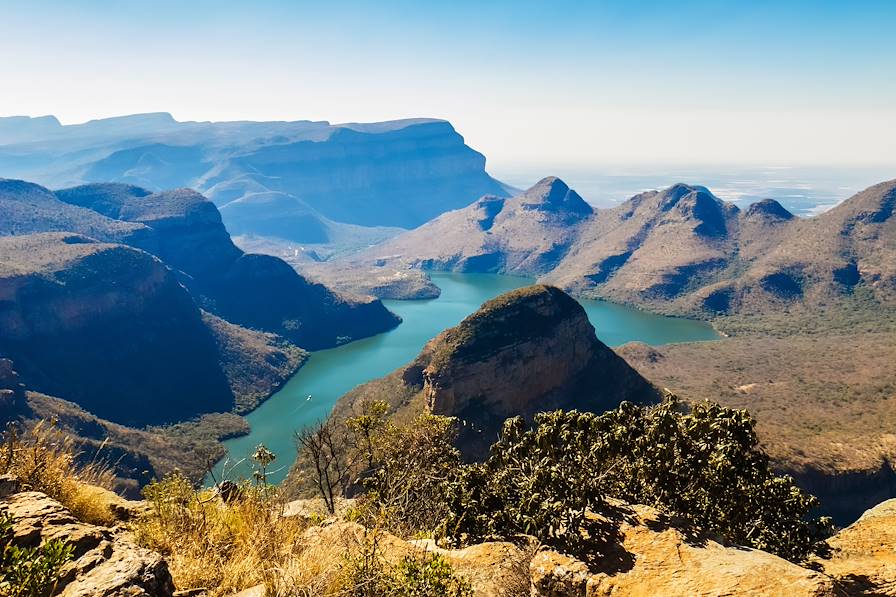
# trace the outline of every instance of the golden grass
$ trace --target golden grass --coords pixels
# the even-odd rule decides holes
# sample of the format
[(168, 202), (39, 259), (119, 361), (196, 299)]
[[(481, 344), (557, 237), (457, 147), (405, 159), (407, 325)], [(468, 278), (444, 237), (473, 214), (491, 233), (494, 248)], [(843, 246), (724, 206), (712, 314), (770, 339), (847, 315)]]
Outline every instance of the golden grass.
[(42, 420), (29, 429), (22, 431), (11, 425), (4, 434), (0, 456), (0, 474), (11, 474), (17, 478), (25, 490), (39, 491), (58, 501), (70, 510), (76, 518), (92, 524), (111, 525), (117, 520), (109, 507), (105, 494), (92, 490), (91, 486), (112, 489), (114, 482), (114, 475), (109, 464), (96, 459), (85, 462), (76, 442), (71, 436), (58, 429), (51, 423)]
[[(151, 514), (138, 520), (133, 527), (139, 543), (164, 554), (177, 587), (181, 589), (206, 588), (210, 596), (227, 595), (262, 583), (277, 593), (277, 588), (285, 586), (285, 579), (297, 576), (295, 570), (307, 570), (308, 561), (302, 552), (301, 536), (309, 524), (300, 517), (282, 517), (282, 506), (268, 488), (244, 487), (240, 498), (227, 505), (210, 490), (194, 490), (189, 480), (177, 473), (145, 488), (145, 494), (153, 508)], [(318, 559), (322, 554), (316, 553), (313, 558)]]

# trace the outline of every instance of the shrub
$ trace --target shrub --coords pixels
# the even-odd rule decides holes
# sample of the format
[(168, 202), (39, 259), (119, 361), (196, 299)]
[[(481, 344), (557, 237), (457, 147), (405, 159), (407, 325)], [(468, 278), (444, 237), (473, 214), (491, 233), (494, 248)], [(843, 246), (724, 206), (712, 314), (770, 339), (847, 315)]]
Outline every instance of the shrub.
[(770, 469), (768, 457), (759, 449), (753, 421), (746, 411), (729, 409), (710, 402), (686, 408), (671, 393), (658, 407), (644, 409), (627, 403), (602, 415), (558, 411), (536, 415), (534, 428), (527, 430), (522, 418), (509, 419), (485, 464), (467, 466), (448, 489), (448, 514), (439, 532), (457, 542), (523, 533), (532, 534), (546, 542), (571, 551), (581, 547), (586, 510), (603, 508), (607, 496), (633, 503), (645, 504), (685, 520), (695, 533), (715, 533), (736, 544), (762, 549), (799, 563), (817, 550), (830, 531), (829, 519), (808, 517), (818, 500), (798, 489), (789, 477), (777, 475)]
[(376, 528), (368, 531), (356, 552), (351, 551), (345, 555), (339, 582), (339, 594), (354, 597), (467, 597), (473, 595), (470, 583), (456, 575), (448, 562), (441, 556), (424, 552), (406, 555), (393, 565), (388, 563), (380, 547), (381, 530)]
[(74, 547), (60, 540), (51, 540), (36, 548), (22, 548), (12, 544), (12, 518), (7, 512), (0, 512), (0, 594), (9, 597), (46, 597), (54, 592), (62, 566), (72, 558)]

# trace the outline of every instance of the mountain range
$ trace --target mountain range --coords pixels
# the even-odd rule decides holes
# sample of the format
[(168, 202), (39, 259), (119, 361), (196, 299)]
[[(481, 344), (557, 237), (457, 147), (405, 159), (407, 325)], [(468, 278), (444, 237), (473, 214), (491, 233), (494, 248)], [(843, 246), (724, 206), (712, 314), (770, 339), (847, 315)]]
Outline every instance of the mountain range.
[(369, 249), (353, 259), (366, 266), (517, 274), (535, 277), (584, 297), (607, 299), (669, 313), (707, 317), (737, 314), (759, 314), (796, 305), (815, 307), (834, 303), (845, 297), (866, 297), (877, 303), (893, 304), (896, 297), (896, 218), (892, 218), (896, 196), (896, 181), (882, 182), (844, 201), (834, 209), (813, 218), (797, 218), (774, 200), (766, 199), (742, 209), (716, 198), (706, 187), (678, 184), (660, 191), (647, 191), (611, 209), (593, 209), (562, 181), (550, 176), (516, 197), (485, 196), (464, 208), (446, 213), (426, 224)]
[(63, 125), (52, 116), (36, 118), (16, 117), (0, 118), (0, 170), (5, 176), (32, 180), (54, 188), (94, 182), (122, 182), (155, 191), (188, 186), (204, 194), (218, 206), (230, 233), (280, 237), (295, 241), (321, 243), (351, 232), (353, 226), (412, 228), (487, 193), (507, 194), (508, 188), (485, 173), (485, 156), (467, 146), (449, 122), (432, 119), (415, 119), (368, 124), (354, 123), (334, 125), (324, 121), (266, 122), (178, 122), (168, 113), (151, 113), (103, 119), (76, 125)]

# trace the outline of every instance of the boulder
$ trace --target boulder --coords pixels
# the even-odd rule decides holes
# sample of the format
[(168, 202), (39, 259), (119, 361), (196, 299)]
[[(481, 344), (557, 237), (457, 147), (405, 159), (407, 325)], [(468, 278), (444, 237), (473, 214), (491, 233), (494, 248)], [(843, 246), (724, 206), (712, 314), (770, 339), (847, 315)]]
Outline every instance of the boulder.
[(695, 538), (675, 526), (657, 511), (649, 507), (620, 505), (610, 519), (595, 515), (595, 519), (617, 523), (614, 542), (587, 563), (577, 558), (548, 549), (538, 552), (530, 563), (532, 596), (557, 597), (589, 597), (625, 595), (630, 597), (663, 595), (687, 597), (729, 595), (816, 597), (836, 595), (834, 583), (831, 578), (762, 551), (723, 544), (709, 538)]
[(0, 509), (9, 513), (13, 519), (13, 544), (23, 547), (35, 547), (54, 539), (65, 541), (74, 547), (73, 559), (62, 568), (56, 594), (66, 597), (109, 597), (123, 595), (134, 597), (172, 597), (174, 586), (165, 560), (158, 554), (136, 545), (124, 530), (95, 526), (78, 521), (62, 504), (39, 492), (28, 491), (15, 493), (0, 499)]
[(828, 540), (831, 551), (830, 559), (818, 561), (823, 567), (825, 573), (837, 580), (844, 590), (850, 594), (882, 596), (896, 596), (896, 499), (890, 499), (881, 503), (865, 512), (860, 519)]

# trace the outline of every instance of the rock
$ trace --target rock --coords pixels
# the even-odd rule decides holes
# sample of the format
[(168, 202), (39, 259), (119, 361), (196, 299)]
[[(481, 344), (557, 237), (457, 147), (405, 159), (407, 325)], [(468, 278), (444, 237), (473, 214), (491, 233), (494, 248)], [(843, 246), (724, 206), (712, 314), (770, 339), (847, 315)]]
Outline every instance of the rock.
[(533, 548), (524, 541), (522, 547), (506, 542), (487, 542), (456, 550), (437, 548), (432, 540), (405, 541), (388, 533), (369, 530), (356, 523), (346, 522), (337, 522), (323, 527), (317, 526), (309, 528), (303, 536), (304, 548), (318, 554), (322, 562), (315, 562), (319, 566), (325, 566), (328, 561), (339, 562), (344, 560), (344, 553), (355, 553), (364, 545), (376, 545), (376, 550), (388, 565), (395, 565), (406, 557), (422, 558), (432, 554), (440, 555), (450, 564), (457, 575), (471, 583), (475, 595), (486, 597), (501, 597), (521, 594), (529, 587), (526, 566)]
[(0, 476), (0, 499), (5, 498), (20, 491), (20, 483), (16, 476), (5, 474)]
[(896, 499), (890, 499), (870, 509), (857, 521), (827, 541), (832, 550), (830, 559), (817, 560), (823, 567), (824, 572), (838, 581), (847, 590), (859, 595), (896, 596)]
[(488, 542), (474, 545), (461, 549), (443, 549), (436, 546), (434, 541), (430, 540), (411, 541), (410, 543), (442, 557), (450, 564), (456, 573), (470, 582), (475, 596), (480, 597), (511, 597), (527, 593), (529, 586), (528, 565), (538, 541), (533, 538), (521, 538), (520, 544), (508, 542)]
[(13, 544), (25, 547), (34, 547), (53, 539), (65, 541), (74, 547), (73, 559), (63, 567), (57, 590), (63, 597), (109, 597), (123, 595), (138, 597), (170, 597), (175, 589), (166, 563), (161, 555), (136, 545), (124, 531), (90, 525), (75, 519), (69, 511), (56, 501), (39, 492), (28, 491), (16, 493), (0, 499), (0, 509), (8, 512), (13, 518)]
[(547, 549), (537, 553), (530, 563), (532, 595), (548, 597), (589, 597), (625, 595), (630, 597), (662, 595), (687, 597), (728, 595), (833, 597), (836, 593), (833, 580), (824, 575), (801, 567), (762, 551), (734, 546), (725, 546), (711, 539), (691, 539), (655, 510), (649, 507), (620, 505), (619, 510), (608, 518), (596, 517), (618, 523), (618, 541), (604, 548), (602, 554), (589, 565), (579, 559)]

